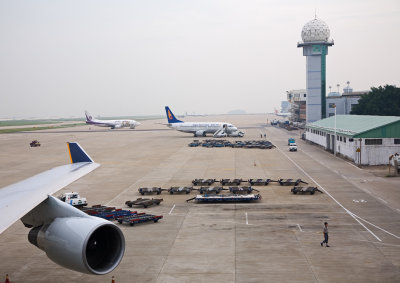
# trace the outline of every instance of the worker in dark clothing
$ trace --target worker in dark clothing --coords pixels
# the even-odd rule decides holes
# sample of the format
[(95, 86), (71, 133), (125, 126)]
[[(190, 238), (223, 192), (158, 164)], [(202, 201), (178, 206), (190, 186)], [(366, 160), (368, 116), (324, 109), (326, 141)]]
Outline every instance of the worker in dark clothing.
[(328, 244), (328, 223), (326, 222), (325, 221), (323, 230), (324, 238), (323, 242), (319, 243), (321, 244), (322, 247), (325, 242), (326, 246), (327, 247), (331, 247)]

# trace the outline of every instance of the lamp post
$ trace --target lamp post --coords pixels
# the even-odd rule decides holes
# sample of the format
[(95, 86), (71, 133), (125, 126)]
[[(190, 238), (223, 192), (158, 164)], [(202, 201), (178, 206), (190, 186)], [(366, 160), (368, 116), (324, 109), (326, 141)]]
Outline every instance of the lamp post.
[(336, 145), (337, 141), (336, 132), (336, 104), (334, 104), (334, 145), (333, 143), (334, 147), (334, 156), (336, 156)]

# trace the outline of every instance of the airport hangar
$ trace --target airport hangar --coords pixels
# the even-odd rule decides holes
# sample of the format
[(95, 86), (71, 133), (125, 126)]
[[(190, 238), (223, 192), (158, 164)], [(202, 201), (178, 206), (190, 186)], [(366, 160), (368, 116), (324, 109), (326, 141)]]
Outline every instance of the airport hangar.
[[(395, 153), (400, 153), (400, 117), (394, 116), (379, 116), (357, 115), (337, 115), (335, 120), (335, 116), (320, 120), (306, 125), (306, 140), (319, 145), (329, 151), (334, 152), (334, 146), (336, 145), (336, 153), (360, 165), (377, 165), (388, 164), (390, 156)], [(336, 143), (335, 141), (335, 128), (336, 130)]]

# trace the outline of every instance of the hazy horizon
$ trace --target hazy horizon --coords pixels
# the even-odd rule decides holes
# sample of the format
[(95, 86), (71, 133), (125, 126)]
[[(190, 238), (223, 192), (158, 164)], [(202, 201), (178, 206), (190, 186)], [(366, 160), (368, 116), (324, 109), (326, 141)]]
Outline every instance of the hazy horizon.
[(348, 80), (355, 92), (389, 84), (400, 85), (398, 73), (400, 57), (396, 50), (400, 43), (400, 2), (392, 0), (375, 1), (369, 0), (329, 1), (237, 1), (233, 0), (175, 1), (110, 1), (99, 0), (83, 1), (8, 1), (0, 0), (0, 33), (2, 40), (0, 47), (0, 118), (84, 117), (84, 110), (101, 117), (164, 115), (164, 106), (168, 104), (176, 114), (223, 114), (240, 108), (249, 114), (273, 112), (286, 97), (286, 90), (305, 88), (306, 60), (297, 44), (301, 39), (301, 30), (305, 23), (314, 18), (314, 13), (329, 26), (335, 45), (329, 48), (327, 59), (327, 93), (330, 85), (335, 92), (339, 83), (342, 90)]

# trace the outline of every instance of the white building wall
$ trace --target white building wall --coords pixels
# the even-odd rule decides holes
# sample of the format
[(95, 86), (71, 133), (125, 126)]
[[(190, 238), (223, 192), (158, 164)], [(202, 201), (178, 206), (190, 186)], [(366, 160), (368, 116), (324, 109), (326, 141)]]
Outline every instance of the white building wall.
[(376, 165), (381, 165), (389, 163), (389, 158), (392, 154), (396, 153), (400, 153), (400, 145), (395, 145), (393, 139), (394, 138), (387, 138), (382, 140), (382, 145), (365, 145), (365, 142), (363, 138), (361, 149), (361, 164)]
[[(364, 137), (361, 141), (361, 165), (383, 165), (388, 164), (390, 156), (395, 153), (400, 153), (400, 145), (394, 144), (394, 138), (382, 138), (382, 145), (365, 145), (365, 141)], [(342, 136), (342, 141), (340, 141), (340, 135), (339, 135), (339, 140), (336, 139), (336, 147), (337, 153), (348, 158), (357, 164), (360, 164), (360, 154), (355, 151), (360, 147), (360, 143), (359, 139), (354, 139), (353, 142), (350, 142), (348, 137), (345, 137), (347, 142), (344, 142), (344, 136)], [(306, 140), (310, 141), (323, 147), (327, 150), (326, 134), (327, 136), (328, 132), (323, 135), (312, 133), (310, 128), (310, 130), (306, 132)]]
[(326, 148), (326, 136), (323, 136), (306, 131), (306, 139), (310, 141)]

